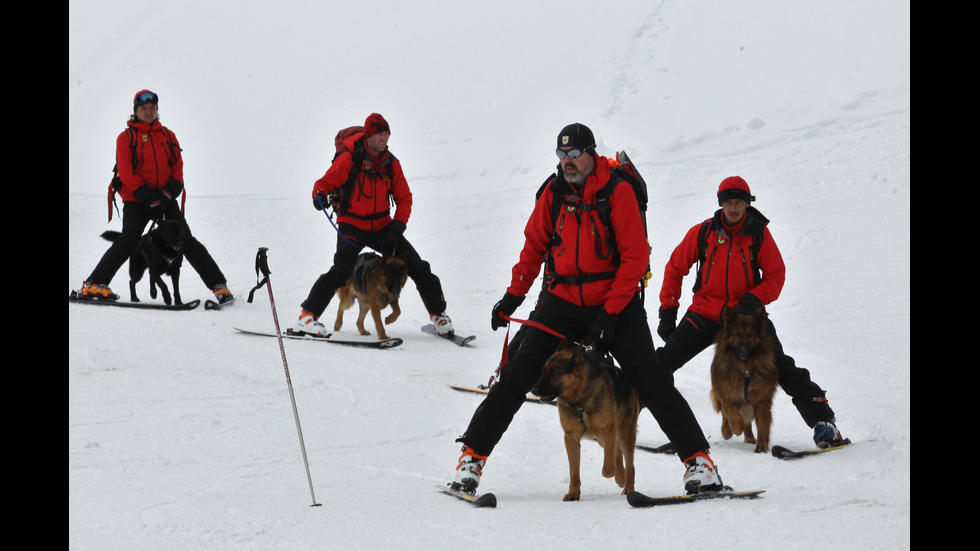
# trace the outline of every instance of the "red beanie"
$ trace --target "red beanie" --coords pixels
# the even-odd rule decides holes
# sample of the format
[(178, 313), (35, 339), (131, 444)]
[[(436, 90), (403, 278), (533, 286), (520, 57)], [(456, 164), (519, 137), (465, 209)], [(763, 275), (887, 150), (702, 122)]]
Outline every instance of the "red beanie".
[(750, 204), (755, 198), (751, 194), (749, 186), (744, 179), (739, 176), (731, 176), (723, 180), (719, 186), (717, 194), (719, 207), (727, 200), (732, 199), (740, 199)]
[(367, 117), (364, 124), (364, 130), (365, 138), (368, 138), (376, 134), (383, 132), (390, 132), (389, 126), (386, 120), (378, 113), (373, 113)]

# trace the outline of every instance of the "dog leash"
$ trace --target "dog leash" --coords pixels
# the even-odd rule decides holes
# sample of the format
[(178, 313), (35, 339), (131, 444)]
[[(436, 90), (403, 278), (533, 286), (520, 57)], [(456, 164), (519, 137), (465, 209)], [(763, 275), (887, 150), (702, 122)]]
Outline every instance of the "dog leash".
[(342, 239), (352, 246), (360, 250), (364, 246), (353, 242), (349, 239), (341, 232), (339, 228), (334, 222), (327, 210), (320, 197), (316, 197), (317, 202), (321, 208), (319, 209), (323, 212), (327, 219)]
[[(562, 339), (566, 338), (564, 335), (538, 322), (511, 317), (501, 311), (500, 316), (505, 320), (531, 326)], [(492, 386), (499, 377), (500, 369), (507, 361), (509, 351), (510, 335), (510, 324), (508, 324), (503, 345), (501, 359), (498, 366), (489, 380), (487, 387)]]
[[(566, 336), (536, 321), (514, 318), (500, 311), (500, 317), (506, 320), (530, 326), (548, 333), (564, 340)], [(509, 332), (509, 325), (508, 327), (508, 334)]]

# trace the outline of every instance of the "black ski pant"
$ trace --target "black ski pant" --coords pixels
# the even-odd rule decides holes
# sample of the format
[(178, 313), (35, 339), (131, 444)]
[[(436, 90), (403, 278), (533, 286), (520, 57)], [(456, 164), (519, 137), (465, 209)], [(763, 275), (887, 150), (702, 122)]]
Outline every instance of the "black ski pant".
[[(353, 272), (357, 257), (365, 246), (378, 251), (386, 232), (386, 228), (375, 232), (367, 232), (346, 224), (340, 224), (333, 264), (327, 273), (321, 274), (311, 289), (307, 298), (301, 305), (304, 310), (312, 313), (319, 318), (337, 291), (346, 284)], [(430, 315), (441, 314), (447, 308), (439, 278), (431, 272), (429, 263), (424, 261), (408, 241), (403, 236), (396, 247), (395, 254), (405, 260), (408, 275), (415, 283), (424, 305)]]
[[(780, 386), (792, 399), (793, 403), (808, 426), (813, 427), (818, 421), (834, 421), (835, 416), (825, 397), (825, 393), (817, 383), (813, 382), (807, 369), (797, 366), (793, 358), (785, 354), (771, 321), (767, 316), (766, 326), (772, 340)], [(657, 350), (658, 359), (672, 371), (676, 371), (698, 354), (713, 344), (721, 324), (688, 310), (663, 347)]]
[[(650, 410), (663, 432), (676, 447), (681, 460), (708, 449), (708, 444), (690, 407), (673, 383), (673, 371), (657, 361), (645, 311), (637, 295), (619, 315), (615, 330), (615, 341), (609, 350), (637, 392), (642, 403)], [(482, 456), (490, 454), (525, 401), (525, 397), (540, 377), (544, 363), (553, 353), (562, 339), (534, 327), (529, 327), (513, 360), (502, 366), (500, 380), (492, 386), (487, 396), (475, 412), (465, 433), (458, 440)], [(571, 304), (546, 291), (534, 312), (535, 321), (563, 335), (579, 339), (586, 335), (598, 316), (601, 306), (583, 307)]]
[[(123, 207), (121, 236), (110, 246), (86, 281), (91, 284), (109, 285), (115, 274), (137, 249), (139, 242), (148, 223), (153, 219), (153, 215), (146, 206), (139, 202), (129, 201), (124, 203)], [(162, 220), (178, 220), (184, 228), (183, 245), (184, 256), (199, 275), (208, 289), (213, 290), (216, 285), (226, 283), (226, 279), (205, 246), (192, 235), (185, 218), (181, 212), (176, 200), (163, 207)]]

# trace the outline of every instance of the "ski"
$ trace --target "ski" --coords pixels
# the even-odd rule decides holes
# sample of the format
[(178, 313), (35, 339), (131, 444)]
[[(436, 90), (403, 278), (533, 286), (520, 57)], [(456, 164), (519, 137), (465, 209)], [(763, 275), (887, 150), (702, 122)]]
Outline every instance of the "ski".
[(627, 496), (627, 500), (630, 505), (634, 507), (651, 507), (656, 506), (689, 503), (714, 499), (728, 498), (729, 499), (754, 499), (759, 497), (766, 490), (742, 491), (737, 492), (727, 487), (725, 490), (688, 495), (683, 495), (656, 497), (651, 497), (635, 491), (628, 492)]
[(159, 303), (127, 302), (122, 302), (117, 300), (87, 299), (79, 297), (76, 291), (72, 291), (69, 297), (69, 302), (76, 304), (83, 304), (141, 309), (158, 310), (183, 311), (187, 311), (195, 309), (202, 302), (199, 300), (195, 300), (181, 304), (168, 305)]
[(492, 508), (496, 507), (497, 501), (494, 493), (487, 493), (479, 495), (473, 495), (457, 490), (452, 490), (448, 485), (437, 484), (436, 487), (443, 492), (447, 494), (470, 503), (475, 507), (481, 508), (486, 507)]
[[(332, 333), (326, 337), (319, 337), (306, 334), (293, 334), (291, 329), (282, 334), (282, 338), (287, 339), (324, 342), (359, 347), (384, 349), (396, 347), (402, 344), (403, 340), (399, 338), (390, 338), (382, 340), (343, 340), (334, 338)], [(235, 330), (247, 335), (269, 337), (278, 337), (275, 333), (262, 332), (243, 329), (235, 327)]]
[(781, 446), (773, 446), (771, 452), (774, 457), (788, 460), (793, 459), (797, 459), (826, 452), (838, 450), (852, 445), (851, 439), (844, 439), (840, 444), (832, 447), (824, 448), (817, 448), (801, 451), (794, 451)]
[(232, 299), (224, 303), (220, 303), (216, 301), (208, 298), (205, 302), (205, 310), (220, 310), (224, 308), (233, 304), (235, 300), (234, 296)]
[(476, 336), (472, 335), (464, 337), (455, 333), (451, 336), (439, 335), (436, 331), (434, 324), (429, 324), (422, 326), (421, 330), (425, 333), (435, 335), (455, 343), (459, 346), (464, 346), (476, 338)]
[(653, 446), (638, 444), (635, 445), (636, 449), (658, 454), (676, 454), (676, 448), (669, 442), (660, 446)]
[[(479, 394), (485, 395), (489, 393), (489, 388), (471, 387), (467, 387), (452, 385), (450, 383), (449, 387), (455, 390), (463, 392)], [(557, 405), (557, 401), (547, 402), (543, 402), (538, 398), (531, 395), (526, 395), (526, 402), (541, 403), (548, 403), (553, 405)]]

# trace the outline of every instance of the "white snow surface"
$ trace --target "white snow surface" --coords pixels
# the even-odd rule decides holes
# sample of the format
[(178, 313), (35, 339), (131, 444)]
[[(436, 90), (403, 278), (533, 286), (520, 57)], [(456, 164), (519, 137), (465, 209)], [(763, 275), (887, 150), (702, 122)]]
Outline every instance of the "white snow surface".
[[(69, 1), (69, 288), (78, 288), (108, 246), (98, 234), (121, 226), (118, 217), (106, 225), (106, 189), (116, 140), (139, 88), (159, 92), (162, 121), (175, 131), (184, 149), (188, 222), (222, 268), (239, 300), (226, 311), (158, 312), (69, 305), (69, 549), (620, 549), (641, 548), (893, 549), (910, 547), (910, 5), (908, 1), (817, 2), (721, 1), (416, 2), (170, 1), (152, 3)], [(446, 384), (483, 384), (499, 361), (505, 332), (489, 330), (490, 308), (507, 287), (537, 187), (555, 167), (554, 136), (571, 121), (594, 129), (602, 155), (626, 148), (650, 182), (653, 283), (646, 305), (654, 328), (662, 266), (687, 229), (713, 213), (717, 185), (726, 175), (741, 174), (751, 186), (787, 264), (787, 285), (769, 311), (786, 349), (826, 389), (842, 430), (857, 446), (793, 463), (758, 454), (740, 440), (723, 441), (708, 399), (710, 350), (676, 374), (676, 384), (695, 410), (725, 482), (739, 489), (765, 489), (764, 499), (648, 509), (631, 509), (613, 482), (600, 476), (601, 448), (583, 444), (583, 501), (563, 504), (569, 473), (555, 408), (526, 404), (490, 458), (480, 489), (498, 494), (498, 508), (478, 510), (434, 490), (451, 476), (460, 450), (456, 442), (481, 398), (447, 388)], [(285, 349), (319, 507), (313, 507), (277, 341), (240, 335), (232, 327), (275, 330), (266, 289), (248, 304), (257, 247), (268, 247), (274, 297), (282, 327), (291, 326), (312, 283), (331, 263), (336, 235), (310, 201), (310, 188), (330, 163), (335, 132), (375, 111), (384, 114), (393, 130), (389, 145), (403, 164), (416, 201), (406, 235), (440, 276), (458, 330), (478, 337), (467, 349), (420, 333), (427, 317), (411, 282), (402, 295), (403, 316), (388, 331), (406, 343), (393, 350), (366, 350), (318, 343), (286, 342)], [(653, 495), (680, 494), (683, 469), (677, 458), (637, 452), (637, 489)], [(812, 447), (811, 433), (781, 390), (775, 398), (773, 442), (797, 449)], [(642, 412), (638, 441), (657, 446), (666, 439), (648, 412)], [(210, 296), (186, 262), (182, 287), (185, 300)], [(112, 283), (126, 297), (125, 266)], [(355, 338), (352, 311), (340, 336)], [(329, 325), (337, 303), (323, 315)]]

